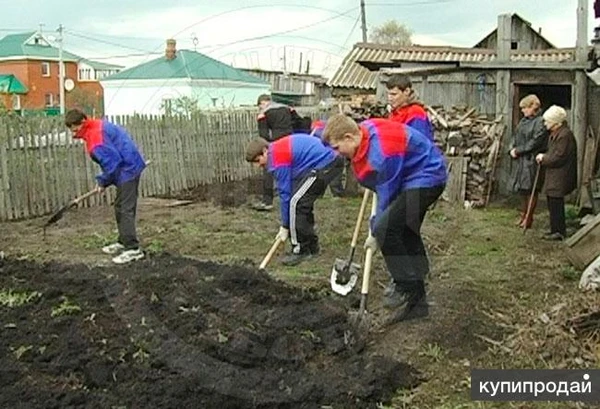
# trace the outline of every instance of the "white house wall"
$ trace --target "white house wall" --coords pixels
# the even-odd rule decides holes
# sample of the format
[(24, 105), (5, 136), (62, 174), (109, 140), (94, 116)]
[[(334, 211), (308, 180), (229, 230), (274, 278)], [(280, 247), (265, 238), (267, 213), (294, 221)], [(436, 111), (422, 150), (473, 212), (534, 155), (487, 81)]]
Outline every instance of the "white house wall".
[(200, 108), (205, 110), (218, 109), (247, 105), (256, 106), (258, 95), (270, 92), (270, 86), (266, 84), (242, 84), (222, 81), (158, 80), (134, 80), (114, 81), (101, 81), (104, 91), (104, 110), (106, 115), (122, 115), (145, 114), (159, 115), (163, 113), (161, 107), (164, 99), (176, 99), (182, 97), (190, 97), (198, 100)]
[(163, 113), (161, 109), (164, 99), (176, 99), (184, 96), (191, 97), (191, 86), (181, 86), (161, 87), (157, 86), (147, 87), (132, 87), (125, 85), (122, 87), (116, 87), (104, 85), (104, 109), (105, 115), (124, 115), (143, 114), (158, 115)]
[(210, 87), (194, 86), (192, 89), (192, 94), (195, 99), (199, 101), (200, 107), (206, 109), (216, 109), (231, 108), (243, 106), (256, 106), (259, 94), (270, 93), (270, 88), (267, 86), (260, 88), (254, 87), (250, 88), (244, 87)]

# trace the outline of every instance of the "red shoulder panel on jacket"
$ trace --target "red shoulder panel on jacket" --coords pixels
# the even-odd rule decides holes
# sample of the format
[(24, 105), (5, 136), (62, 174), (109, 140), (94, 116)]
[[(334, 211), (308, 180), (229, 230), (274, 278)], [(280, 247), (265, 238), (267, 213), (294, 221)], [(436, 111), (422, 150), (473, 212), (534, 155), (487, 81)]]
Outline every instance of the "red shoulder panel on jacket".
[(87, 153), (91, 154), (96, 147), (103, 144), (103, 128), (101, 120), (95, 120), (88, 119), (84, 123), (80, 133), (86, 144)]
[(378, 140), (383, 154), (385, 156), (404, 155), (406, 151), (408, 138), (407, 135), (407, 129), (405, 125), (389, 120), (372, 120), (376, 134)]
[(285, 137), (271, 143), (272, 163), (274, 167), (283, 166), (287, 166), (291, 165), (292, 161), (292, 138), (288, 137)]

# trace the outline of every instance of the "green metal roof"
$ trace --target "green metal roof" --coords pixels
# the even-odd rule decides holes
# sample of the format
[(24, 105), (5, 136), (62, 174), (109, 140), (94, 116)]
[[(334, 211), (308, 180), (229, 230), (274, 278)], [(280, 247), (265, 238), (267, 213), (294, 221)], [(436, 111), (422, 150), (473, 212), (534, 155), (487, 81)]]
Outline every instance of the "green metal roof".
[(124, 67), (122, 66), (94, 61), (83, 58), (81, 58), (80, 61), (92, 67), (93, 69), (98, 70), (116, 70), (121, 69)]
[(143, 80), (160, 79), (190, 79), (213, 80), (223, 80), (268, 85), (268, 83), (255, 76), (197, 52), (188, 50), (180, 50), (176, 52), (176, 58), (169, 60), (163, 56), (131, 68), (122, 71), (114, 75), (105, 78), (104, 81), (110, 80), (145, 79)]
[(0, 74), (0, 93), (19, 94), (24, 94), (28, 92), (28, 90), (14, 75), (10, 74)]
[[(24, 33), (8, 35), (0, 40), (0, 58), (16, 57), (35, 58), (44, 59), (42, 58), (55, 59), (59, 59), (59, 52), (58, 48), (43, 43), (37, 44), (27, 44), (28, 40), (36, 35), (38, 32), (27, 32), (29, 33)], [(81, 57), (63, 50), (63, 60), (70, 61), (77, 61), (81, 59)]]

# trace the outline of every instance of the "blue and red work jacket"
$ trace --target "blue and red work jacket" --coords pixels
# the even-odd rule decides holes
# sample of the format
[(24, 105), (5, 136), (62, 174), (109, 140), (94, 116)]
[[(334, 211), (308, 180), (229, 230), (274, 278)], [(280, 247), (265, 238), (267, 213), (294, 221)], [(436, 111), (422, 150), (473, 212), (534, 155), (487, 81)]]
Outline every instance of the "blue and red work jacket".
[(267, 156), (267, 171), (273, 174), (280, 196), (281, 223), (283, 227), (289, 228), (290, 214), (290, 202), (294, 189), (294, 181), (299, 181), (314, 170), (320, 170), (330, 165), (337, 158), (337, 153), (332, 149), (323, 145), (319, 138), (305, 134), (291, 134), (269, 144)]
[(352, 160), (351, 165), (359, 183), (365, 187), (376, 192), (378, 197), (377, 208), (374, 223), (385, 209), (405, 190), (443, 186), (447, 180), (447, 171), (444, 158), (439, 150), (430, 139), (415, 129), (400, 123), (385, 119), (369, 119), (358, 124), (362, 135), (361, 141)]
[(145, 162), (133, 140), (123, 128), (105, 120), (97, 119), (85, 119), (78, 133), (73, 137), (81, 139), (85, 142), (86, 150), (93, 161), (100, 166), (102, 173), (96, 176), (98, 186), (105, 187), (112, 185), (119, 186), (140, 176), (146, 166)]

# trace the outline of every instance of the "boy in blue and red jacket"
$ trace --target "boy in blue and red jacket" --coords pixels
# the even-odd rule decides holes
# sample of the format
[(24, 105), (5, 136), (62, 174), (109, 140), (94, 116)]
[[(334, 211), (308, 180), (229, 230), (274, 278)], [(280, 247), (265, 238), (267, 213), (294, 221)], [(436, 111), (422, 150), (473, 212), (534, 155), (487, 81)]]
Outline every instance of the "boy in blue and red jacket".
[(328, 184), (342, 172), (343, 160), (330, 148), (325, 146), (319, 138), (305, 134), (292, 134), (270, 143), (266, 140), (261, 138), (253, 139), (248, 145), (246, 151), (246, 160), (264, 169), (274, 177), (280, 195), (281, 227), (276, 237), (284, 241), (290, 236), (292, 252), (284, 258), (283, 265), (295, 265), (310, 257), (319, 254), (319, 242), (314, 230), (314, 201), (323, 195)]
[(447, 178), (447, 173), (444, 158), (430, 139), (411, 127), (385, 119), (369, 119), (358, 124), (346, 115), (336, 115), (329, 119), (322, 137), (332, 148), (351, 160), (352, 169), (360, 184), (376, 193), (378, 198), (376, 214), (370, 222), (372, 234), (365, 243), (365, 247), (374, 249), (380, 247), (387, 267), (395, 283), (395, 290), (385, 296), (384, 303), (387, 307), (404, 307), (393, 314), (388, 323), (426, 316), (428, 312), (425, 290), (424, 279), (430, 268), (420, 232), (422, 222), (430, 205), (443, 193)]
[(386, 83), (388, 97), (388, 101), (392, 107), (392, 111), (388, 119), (397, 122), (405, 124), (415, 129), (427, 137), (434, 142), (434, 128), (422, 103), (418, 102), (409, 77), (401, 74), (393, 74)]
[(90, 119), (80, 110), (74, 109), (67, 112), (65, 116), (65, 124), (73, 134), (74, 138), (81, 139), (85, 142), (87, 152), (93, 161), (99, 165), (102, 171), (96, 178), (97, 184), (95, 189), (101, 194), (108, 186), (115, 185), (117, 190), (115, 202), (115, 214), (119, 235), (117, 243), (106, 246), (102, 249), (105, 254), (120, 254), (113, 258), (113, 263), (122, 264), (143, 258), (144, 254), (140, 248), (137, 236), (135, 222), (140, 175), (147, 166), (130, 135), (121, 127), (105, 120), (95, 119)]

